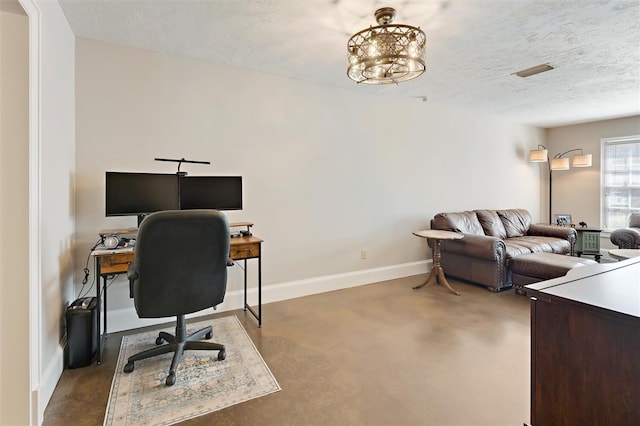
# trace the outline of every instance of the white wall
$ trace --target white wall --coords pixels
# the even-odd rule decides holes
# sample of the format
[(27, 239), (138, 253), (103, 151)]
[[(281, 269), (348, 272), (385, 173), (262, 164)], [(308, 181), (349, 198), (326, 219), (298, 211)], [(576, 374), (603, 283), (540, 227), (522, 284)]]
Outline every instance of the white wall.
[(29, 210), (29, 156), (28, 73), (29, 57), (28, 19), (26, 15), (0, 11), (0, 233), (0, 340), (4, 349), (0, 352), (0, 425), (27, 424), (29, 420), (30, 385), (29, 380), (29, 260), (28, 256)]
[[(2, 389), (0, 424), (39, 424), (47, 404), (64, 367), (64, 306), (74, 297), (73, 278), (74, 205), (75, 115), (74, 84), (75, 38), (57, 2), (44, 0), (20, 0), (26, 14), (19, 30), (2, 13), (2, 83), (3, 121), (2, 132), (2, 214), (0, 222), (2, 229), (2, 282), (0, 286), (2, 306), (2, 368), (0, 382)], [(4, 116), (5, 101), (15, 110), (25, 114), (11, 120)], [(21, 51), (11, 67), (5, 67), (5, 55), (15, 50)], [(22, 127), (19, 134), (5, 134), (5, 123)], [(10, 81), (10, 90), (5, 90), (5, 77)], [(5, 30), (10, 34), (5, 43)], [(24, 38), (28, 26), (28, 38)]]
[[(552, 205), (553, 214), (567, 213), (572, 215), (572, 220), (576, 223), (583, 221), (594, 227), (601, 227), (600, 194), (601, 146), (601, 139), (606, 138), (636, 135), (640, 134), (640, 116), (623, 118), (547, 129), (547, 137), (550, 156), (577, 148), (582, 148), (584, 152), (592, 154), (593, 158), (592, 168), (572, 168), (566, 171), (553, 171)], [(600, 246), (604, 249), (612, 247), (608, 233), (602, 233)], [(545, 196), (548, 201), (548, 194), (545, 190)], [(548, 182), (543, 185), (548, 186)]]
[(40, 305), (40, 375), (39, 406), (42, 411), (52, 392), (64, 366), (63, 354), (65, 326), (64, 319), (65, 308), (74, 298), (74, 280), (73, 249), (75, 234), (74, 198), (75, 190), (75, 37), (57, 1), (37, 0), (37, 5), (40, 11), (40, 103), (40, 209), (41, 225), (40, 234), (41, 242), (40, 275), (41, 282)]
[[(358, 275), (388, 269), (408, 271), (401, 266), (425, 261), (425, 243), (410, 232), (428, 227), (428, 221), (436, 212), (480, 208), (528, 208), (537, 219), (539, 215), (539, 178), (537, 166), (527, 163), (528, 150), (543, 142), (544, 130), (513, 124), (475, 112), (460, 111), (412, 99), (369, 96), (364, 85), (346, 91), (224, 66), (79, 38), (76, 53), (77, 135), (76, 158), (76, 221), (79, 249), (76, 253), (76, 284), (82, 280), (82, 266), (99, 230), (135, 226), (135, 218), (105, 218), (104, 213), (104, 171), (176, 172), (176, 164), (153, 161), (155, 157), (182, 158), (212, 161), (212, 166), (182, 165), (192, 175), (242, 175), (244, 180), (244, 211), (227, 213), (230, 221), (254, 221), (254, 233), (263, 238), (263, 281), (267, 301), (276, 288), (304, 284), (322, 290), (322, 281), (343, 274)], [(109, 289), (110, 315), (120, 309), (132, 311), (127, 286), (121, 277)], [(231, 270), (229, 291), (240, 290), (240, 269)], [(124, 328), (140, 326), (134, 314)], [(368, 251), (368, 260), (360, 260), (361, 248)]]

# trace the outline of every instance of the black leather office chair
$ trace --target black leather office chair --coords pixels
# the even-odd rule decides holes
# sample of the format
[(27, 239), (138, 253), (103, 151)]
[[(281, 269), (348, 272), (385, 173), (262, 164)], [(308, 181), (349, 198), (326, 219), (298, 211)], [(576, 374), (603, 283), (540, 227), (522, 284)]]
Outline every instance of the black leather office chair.
[(227, 219), (222, 213), (212, 210), (189, 210), (185, 211), (165, 211), (154, 213), (146, 217), (139, 227), (133, 263), (129, 267), (128, 276), (137, 314), (141, 318), (177, 317), (175, 336), (161, 331), (155, 342), (159, 346), (129, 357), (123, 371), (128, 374), (134, 370), (134, 362), (166, 353), (175, 352), (165, 384), (169, 386), (175, 384), (177, 367), (184, 350), (218, 350), (218, 360), (225, 360), (225, 348), (222, 344), (198, 341), (203, 338), (210, 339), (213, 333), (211, 325), (188, 336), (186, 332), (185, 315), (218, 305), (224, 300), (227, 277), (227, 262), (229, 258), (229, 229)]

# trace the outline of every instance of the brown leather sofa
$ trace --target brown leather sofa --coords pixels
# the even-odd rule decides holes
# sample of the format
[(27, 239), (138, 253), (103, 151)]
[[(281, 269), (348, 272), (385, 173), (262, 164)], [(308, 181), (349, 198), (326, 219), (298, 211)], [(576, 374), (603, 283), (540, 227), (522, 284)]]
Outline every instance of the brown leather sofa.
[(636, 249), (640, 248), (640, 213), (632, 213), (629, 218), (629, 227), (614, 230), (610, 235), (610, 241), (621, 249)]
[(437, 214), (431, 221), (431, 229), (446, 230), (464, 234), (464, 239), (441, 241), (441, 264), (446, 275), (458, 278), (485, 286), (492, 291), (498, 291), (512, 286), (509, 270), (509, 261), (515, 257), (540, 252), (563, 254), (571, 254), (576, 240), (576, 232), (574, 228), (539, 224), (533, 224), (530, 213), (524, 209), (511, 209), (507, 210), (478, 210)]

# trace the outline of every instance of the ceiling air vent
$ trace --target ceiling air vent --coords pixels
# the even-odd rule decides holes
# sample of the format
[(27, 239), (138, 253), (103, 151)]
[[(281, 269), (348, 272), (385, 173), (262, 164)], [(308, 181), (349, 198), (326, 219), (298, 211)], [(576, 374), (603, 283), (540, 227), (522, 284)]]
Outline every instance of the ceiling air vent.
[(512, 75), (516, 75), (523, 78), (529, 77), (534, 75), (554, 69), (553, 67), (548, 64), (542, 64), (530, 68), (513, 73), (512, 74)]

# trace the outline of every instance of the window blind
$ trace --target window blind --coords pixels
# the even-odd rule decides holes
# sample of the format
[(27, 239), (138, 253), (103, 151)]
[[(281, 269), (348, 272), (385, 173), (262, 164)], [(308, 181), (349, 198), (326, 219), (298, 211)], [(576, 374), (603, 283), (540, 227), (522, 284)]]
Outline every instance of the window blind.
[(602, 178), (601, 187), (602, 224), (605, 231), (610, 231), (628, 226), (628, 220), (631, 212), (640, 212), (640, 136), (621, 138), (610, 138), (602, 140), (601, 174)]

